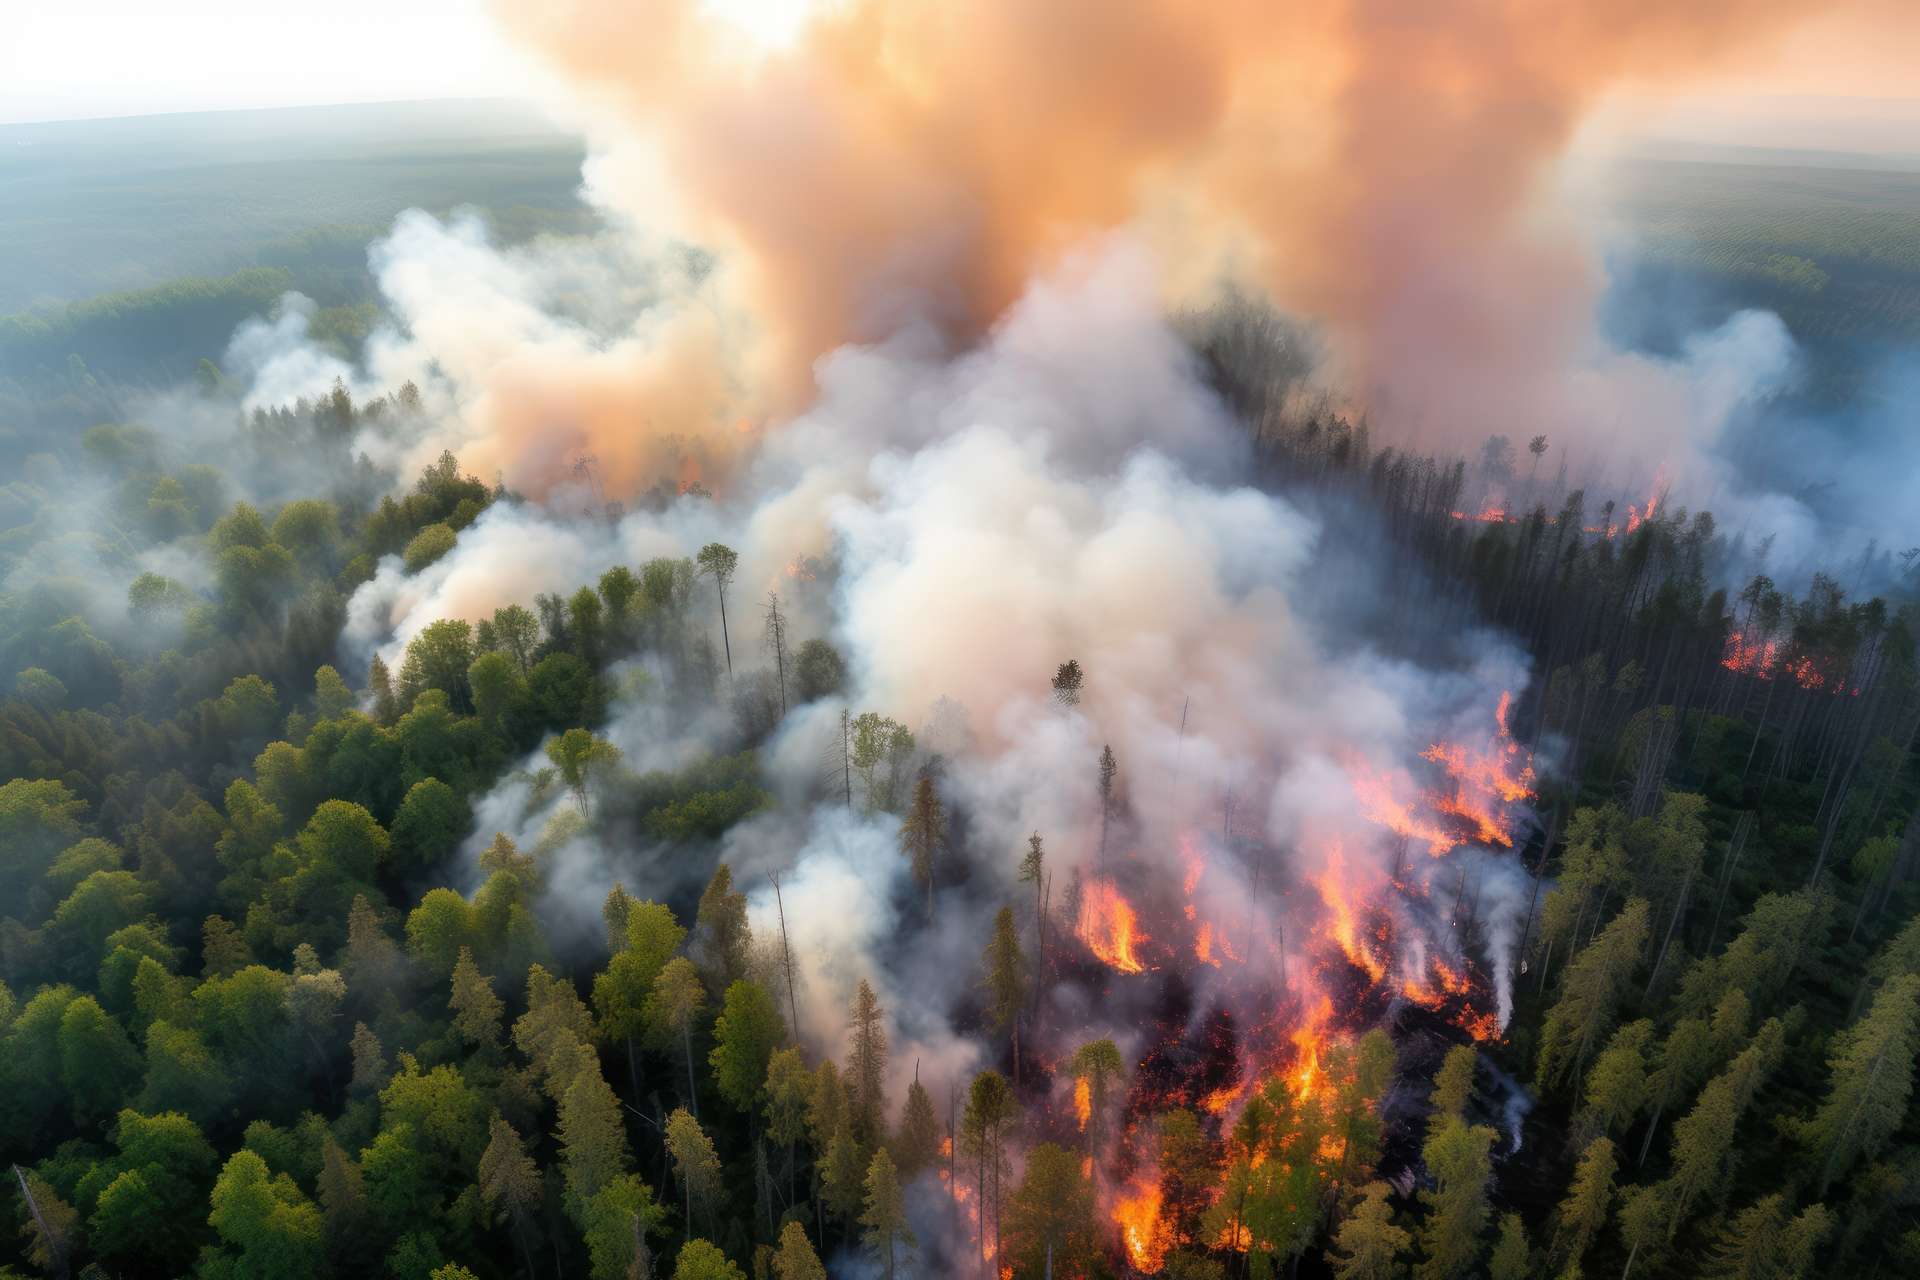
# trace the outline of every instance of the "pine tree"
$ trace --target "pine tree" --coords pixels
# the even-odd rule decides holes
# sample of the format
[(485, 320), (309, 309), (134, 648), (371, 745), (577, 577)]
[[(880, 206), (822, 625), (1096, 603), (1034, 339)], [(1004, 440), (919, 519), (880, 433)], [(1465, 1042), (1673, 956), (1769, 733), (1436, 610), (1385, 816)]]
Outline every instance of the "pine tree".
[(628, 938), (628, 922), (634, 901), (625, 889), (623, 883), (616, 881), (603, 903), (602, 916), (605, 925), (609, 954), (617, 954), (626, 947)]
[(910, 1181), (922, 1171), (932, 1167), (938, 1158), (941, 1138), (939, 1122), (929, 1093), (917, 1078), (909, 1085), (900, 1126), (892, 1146), (899, 1175), (903, 1181)]
[(1871, 1159), (1882, 1151), (1904, 1118), (1913, 1089), (1916, 1055), (1920, 1055), (1920, 975), (1910, 974), (1888, 981), (1875, 997), (1867, 1015), (1836, 1039), (1828, 1062), (1831, 1082), (1827, 1096), (1804, 1132), (1805, 1140), (1823, 1162), (1818, 1192), (1823, 1198), (1829, 1186), (1862, 1159)]
[(1430, 1103), (1437, 1118), (1464, 1118), (1467, 1101), (1471, 1094), (1478, 1053), (1472, 1046), (1458, 1045), (1449, 1050), (1436, 1077)]
[(1712, 1067), (1715, 1055), (1712, 1033), (1708, 1022), (1701, 1018), (1686, 1018), (1676, 1023), (1661, 1046), (1656, 1067), (1646, 1078), (1645, 1102), (1653, 1109), (1637, 1159), (1638, 1164), (1644, 1165), (1663, 1114), (1678, 1105), (1701, 1081)]
[(1537, 1074), (1543, 1088), (1558, 1085), (1571, 1072), (1577, 1076), (1592, 1049), (1606, 1039), (1646, 942), (1648, 927), (1648, 903), (1636, 897), (1574, 958), (1565, 975), (1561, 996), (1545, 1019), (1541, 1032)]
[(996, 1032), (1011, 1035), (1014, 1067), (1017, 1079), (1019, 1067), (1019, 1017), (1027, 998), (1027, 964), (1020, 948), (1012, 908), (1003, 906), (996, 916), (994, 930), (983, 957), (990, 1023)]
[(352, 1240), (363, 1223), (367, 1207), (362, 1171), (356, 1163), (328, 1133), (322, 1144), (322, 1163), (316, 1186), (317, 1197), (322, 1207), (330, 1240), (339, 1243)]
[(391, 726), (399, 715), (390, 669), (377, 652), (371, 659), (368, 677), (368, 693), (371, 705), (370, 714), (376, 723), (383, 726)]
[(477, 1184), (482, 1199), (492, 1214), (507, 1218), (529, 1276), (534, 1274), (530, 1240), (535, 1213), (543, 1198), (542, 1182), (536, 1165), (526, 1151), (519, 1134), (496, 1112), (489, 1120), (489, 1142), (480, 1159)]
[(1392, 1223), (1392, 1210), (1386, 1202), (1391, 1188), (1384, 1182), (1372, 1182), (1362, 1189), (1362, 1199), (1350, 1211), (1336, 1233), (1331, 1261), (1337, 1280), (1394, 1280), (1405, 1272), (1398, 1259), (1410, 1247), (1412, 1236)]
[(1018, 1104), (1006, 1080), (995, 1071), (985, 1071), (976, 1076), (970, 1087), (959, 1137), (959, 1151), (974, 1162), (976, 1204), (980, 1205), (980, 1258), (999, 1255), (1001, 1184), (1007, 1169), (1005, 1145), (1017, 1123)]
[(945, 837), (945, 814), (931, 775), (923, 771), (917, 781), (912, 801), (900, 828), (899, 839), (901, 850), (909, 861), (913, 876), (926, 889), (927, 921), (930, 926), (934, 918), (934, 874), (938, 850)]
[(1083, 1044), (1069, 1061), (1067, 1069), (1078, 1081), (1083, 1080), (1087, 1083), (1088, 1113), (1084, 1128), (1087, 1135), (1087, 1152), (1097, 1155), (1104, 1141), (1106, 1121), (1110, 1107), (1111, 1085), (1124, 1072), (1124, 1062), (1112, 1039), (1102, 1039)]
[(854, 1134), (847, 1118), (843, 1116), (839, 1125), (826, 1145), (821, 1167), (822, 1190), (827, 1208), (843, 1223), (852, 1223), (858, 1216), (864, 1199), (867, 1162), (861, 1143)]
[(1558, 1207), (1550, 1255), (1558, 1263), (1578, 1266), (1592, 1242), (1606, 1224), (1614, 1193), (1614, 1178), (1618, 1165), (1614, 1144), (1603, 1136), (1593, 1140), (1581, 1155), (1567, 1194)]
[(883, 1148), (873, 1155), (865, 1176), (865, 1204), (860, 1218), (864, 1242), (869, 1254), (879, 1267), (883, 1280), (895, 1280), (897, 1265), (903, 1262), (910, 1265), (915, 1239), (906, 1219), (903, 1194), (897, 1171), (891, 1158)]
[(800, 1222), (789, 1220), (782, 1229), (778, 1250), (772, 1259), (772, 1269), (777, 1280), (826, 1280), (826, 1273)]
[(1706, 1085), (1692, 1109), (1674, 1126), (1670, 1176), (1663, 1186), (1670, 1204), (1669, 1235), (1676, 1232), (1699, 1197), (1718, 1193), (1739, 1120), (1784, 1051), (1785, 1025), (1777, 1018), (1764, 1023), (1750, 1044), (1717, 1076)]
[(996, 1255), (995, 1263), (1019, 1276), (1045, 1277), (1101, 1274), (1097, 1268), (1100, 1216), (1092, 1182), (1083, 1171), (1079, 1154), (1045, 1141), (1027, 1152), (1023, 1177), (1010, 1198), (1004, 1253)]
[(1655, 1032), (1651, 1020), (1642, 1019), (1619, 1028), (1594, 1062), (1585, 1082), (1585, 1104), (1577, 1128), (1586, 1135), (1611, 1134), (1630, 1125), (1645, 1103), (1647, 1095), (1646, 1050)]
[(1812, 1273), (1816, 1250), (1832, 1229), (1831, 1214), (1819, 1203), (1790, 1219), (1786, 1197), (1776, 1193), (1760, 1200), (1738, 1213), (1720, 1233), (1706, 1260), (1701, 1280), (1800, 1280)]
[(779, 1050), (769, 1059), (764, 1091), (768, 1138), (786, 1148), (790, 1202), (793, 1197), (792, 1177), (795, 1160), (794, 1147), (805, 1132), (806, 1118), (814, 1083), (798, 1047)]
[(352, 1075), (349, 1087), (353, 1092), (363, 1094), (375, 1093), (384, 1088), (390, 1075), (390, 1068), (378, 1038), (363, 1021), (356, 1024), (351, 1041)]
[(870, 1151), (885, 1138), (885, 1101), (884, 1086), (888, 1047), (883, 1012), (870, 983), (864, 977), (857, 985), (850, 1012), (851, 1047), (845, 1076), (852, 1134), (862, 1151)]
[(477, 1049), (493, 1049), (499, 1044), (501, 1021), (504, 1005), (492, 989), (491, 979), (482, 974), (474, 963), (470, 949), (462, 946), (451, 977), (449, 1007), (453, 1014), (453, 1028), (467, 1043)]
[(737, 980), (727, 989), (722, 1011), (714, 1026), (714, 1044), (708, 1058), (720, 1093), (738, 1110), (750, 1113), (764, 1085), (771, 1056), (785, 1037), (785, 1028), (771, 996), (757, 981)]
[(691, 1237), (696, 1211), (703, 1217), (707, 1216), (720, 1191), (721, 1164), (714, 1145), (695, 1117), (682, 1107), (669, 1116), (665, 1138), (667, 1149), (673, 1161), (676, 1179), (682, 1187), (688, 1238)]
[(1110, 745), (1103, 745), (1098, 765), (1098, 792), (1100, 800), (1101, 826), (1095, 866), (1104, 869), (1114, 800), (1115, 783), (1117, 776), (1117, 762)]
[(719, 996), (734, 982), (748, 976), (752, 941), (745, 894), (735, 889), (731, 869), (725, 862), (717, 867), (699, 902), (688, 952), (695, 957), (712, 994)]
[(578, 1068), (558, 1107), (558, 1128), (562, 1171), (569, 1211), (579, 1220), (591, 1198), (613, 1179), (626, 1171), (630, 1160), (620, 1104), (612, 1089), (608, 1086), (595, 1061)]
[(1524, 1223), (1519, 1213), (1510, 1212), (1502, 1216), (1499, 1235), (1489, 1262), (1489, 1280), (1529, 1280), (1533, 1275), (1531, 1253)]
[(667, 961), (642, 1007), (651, 1039), (656, 1046), (665, 1047), (678, 1041), (683, 1051), (687, 1074), (688, 1102), (694, 1117), (698, 1116), (696, 1081), (691, 1031), (695, 1020), (704, 1004), (705, 994), (698, 974), (691, 961), (682, 955)]
[(1629, 1246), (1629, 1253), (1622, 1271), (1622, 1280), (1630, 1280), (1635, 1263), (1642, 1255), (1653, 1254), (1663, 1246), (1669, 1235), (1673, 1215), (1664, 1188), (1659, 1186), (1630, 1187), (1622, 1196), (1618, 1214), (1619, 1229), (1622, 1240)]
[(1429, 1213), (1420, 1230), (1420, 1245), (1425, 1258), (1416, 1269), (1417, 1280), (1450, 1280), (1469, 1271), (1480, 1251), (1480, 1236), (1488, 1216), (1487, 1182), (1491, 1174), (1490, 1150), (1497, 1137), (1493, 1128), (1468, 1126), (1460, 1118), (1442, 1120), (1423, 1145), (1423, 1159), (1437, 1186), (1419, 1194)]

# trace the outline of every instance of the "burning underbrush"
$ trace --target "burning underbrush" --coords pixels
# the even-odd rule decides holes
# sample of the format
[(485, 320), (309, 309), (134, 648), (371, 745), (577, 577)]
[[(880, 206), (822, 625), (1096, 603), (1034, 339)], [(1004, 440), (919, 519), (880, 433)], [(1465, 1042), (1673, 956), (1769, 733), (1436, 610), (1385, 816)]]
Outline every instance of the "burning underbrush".
[[(1534, 782), (1530, 760), (1508, 731), (1509, 700), (1504, 696), (1482, 741), (1438, 742), (1400, 773), (1349, 770), (1354, 808), (1378, 835), (1367, 849), (1339, 841), (1280, 849), (1247, 837), (1189, 830), (1168, 856), (1139, 848), (1094, 863), (1071, 898), (1064, 935), (1045, 948), (1024, 1091), (1036, 1097), (1022, 1138), (1079, 1150), (1094, 1184), (1110, 1252), (1136, 1274), (1158, 1274), (1175, 1251), (1288, 1253), (1318, 1230), (1341, 1191), (1376, 1175), (1411, 1179), (1418, 1131), (1393, 1140), (1388, 1127), (1423, 1115), (1422, 1105), (1391, 1105), (1396, 1089), (1424, 1098), (1426, 1078), (1448, 1044), (1498, 1039), (1504, 1026), (1503, 967), (1478, 899), (1489, 859), (1513, 859)], [(1108, 1062), (1096, 1050), (1103, 1034), (1120, 1049)], [(1290, 1203), (1296, 1212), (1275, 1218), (1273, 1205)]]

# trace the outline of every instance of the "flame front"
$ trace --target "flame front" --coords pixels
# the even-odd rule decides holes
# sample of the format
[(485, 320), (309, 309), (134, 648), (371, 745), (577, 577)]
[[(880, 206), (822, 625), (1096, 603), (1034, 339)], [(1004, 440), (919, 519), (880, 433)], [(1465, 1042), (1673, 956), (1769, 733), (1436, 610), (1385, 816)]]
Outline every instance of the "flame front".
[(1115, 1199), (1111, 1218), (1119, 1228), (1121, 1240), (1129, 1262), (1135, 1270), (1145, 1274), (1156, 1274), (1163, 1268), (1169, 1247), (1168, 1230), (1161, 1217), (1162, 1191), (1157, 1175), (1147, 1174), (1136, 1178), (1127, 1193)]
[(1122, 973), (1136, 974), (1145, 971), (1145, 966), (1136, 954), (1136, 946), (1147, 936), (1140, 932), (1135, 910), (1110, 880), (1096, 879), (1087, 885), (1083, 896), (1077, 930), (1079, 936), (1097, 958), (1110, 967)]

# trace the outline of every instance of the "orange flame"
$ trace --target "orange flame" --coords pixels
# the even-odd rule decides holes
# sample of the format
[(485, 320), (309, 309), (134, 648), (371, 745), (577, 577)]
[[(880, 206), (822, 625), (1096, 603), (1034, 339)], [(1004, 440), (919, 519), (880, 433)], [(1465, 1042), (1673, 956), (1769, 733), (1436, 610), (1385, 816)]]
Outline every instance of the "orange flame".
[(1195, 937), (1195, 955), (1198, 960), (1217, 968), (1221, 967), (1222, 961), (1213, 954), (1213, 927), (1211, 922), (1201, 922)]
[(1089, 1077), (1081, 1076), (1075, 1080), (1073, 1099), (1073, 1104), (1079, 1128), (1083, 1133), (1087, 1128), (1092, 1111), (1090, 1083)]
[(1121, 1240), (1132, 1268), (1145, 1274), (1156, 1274), (1163, 1268), (1170, 1243), (1168, 1226), (1161, 1220), (1162, 1192), (1157, 1178), (1146, 1174), (1136, 1178), (1129, 1193), (1116, 1199), (1111, 1216), (1120, 1230)]
[(1345, 877), (1345, 862), (1342, 846), (1335, 844), (1327, 850), (1324, 873), (1309, 877), (1325, 903), (1330, 914), (1323, 930), (1355, 966), (1361, 968), (1377, 983), (1384, 978), (1387, 970), (1386, 962), (1373, 950), (1360, 926), (1355, 896)]
[(1141, 973), (1146, 968), (1135, 954), (1136, 945), (1147, 937), (1139, 929), (1135, 911), (1110, 880), (1096, 879), (1088, 884), (1083, 896), (1077, 933), (1096, 957), (1113, 969), (1125, 973)]

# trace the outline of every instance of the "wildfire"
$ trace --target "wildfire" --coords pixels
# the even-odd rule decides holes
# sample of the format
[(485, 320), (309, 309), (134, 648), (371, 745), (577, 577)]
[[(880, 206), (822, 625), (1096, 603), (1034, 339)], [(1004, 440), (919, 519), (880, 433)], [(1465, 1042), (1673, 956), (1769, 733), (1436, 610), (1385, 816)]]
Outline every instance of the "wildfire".
[(1200, 922), (1195, 941), (1195, 955), (1199, 961), (1217, 968), (1221, 967), (1222, 961), (1213, 954), (1213, 927), (1211, 922)]
[(1136, 1270), (1145, 1274), (1157, 1274), (1163, 1267), (1170, 1244), (1168, 1228), (1161, 1218), (1162, 1193), (1158, 1178), (1149, 1174), (1136, 1177), (1128, 1193), (1116, 1199), (1112, 1212), (1112, 1219), (1118, 1227), (1129, 1262)]
[(1376, 984), (1386, 976), (1387, 964), (1373, 949), (1360, 926), (1354, 892), (1345, 879), (1345, 862), (1342, 848), (1336, 844), (1326, 852), (1324, 873), (1310, 879), (1328, 908), (1330, 914), (1323, 930), (1354, 965), (1365, 971)]
[(1741, 631), (1729, 633), (1720, 666), (1730, 671), (1762, 681), (1771, 681), (1777, 672), (1784, 674), (1802, 689), (1812, 692), (1828, 691), (1837, 694), (1859, 695), (1860, 688), (1833, 674), (1833, 662), (1805, 652), (1790, 659), (1786, 657), (1779, 641), (1771, 638), (1748, 640)]
[(1425, 760), (1441, 765), (1452, 784), (1452, 793), (1434, 797), (1435, 808), (1464, 822), (1481, 843), (1511, 848), (1513, 841), (1506, 807), (1532, 797), (1535, 774), (1520, 745), (1512, 739), (1507, 724), (1512, 694), (1503, 692), (1496, 710), (1497, 733), (1488, 747), (1478, 751), (1461, 744), (1437, 743), (1421, 754)]
[(1456, 510), (1449, 513), (1452, 519), (1459, 521), (1468, 521), (1484, 523), (1505, 523), (1510, 519), (1508, 511), (1502, 504), (1489, 502), (1481, 511), (1472, 514)]
[(1076, 932), (1098, 959), (1119, 972), (1132, 974), (1144, 972), (1145, 966), (1136, 955), (1136, 946), (1147, 938), (1139, 929), (1136, 913), (1131, 905), (1110, 880), (1096, 879), (1086, 885)]
[(1073, 1095), (1073, 1104), (1079, 1128), (1083, 1133), (1087, 1128), (1092, 1111), (1090, 1080), (1084, 1076), (1076, 1077)]

